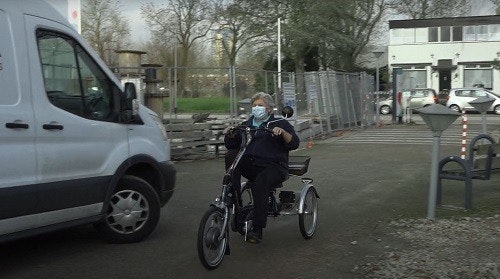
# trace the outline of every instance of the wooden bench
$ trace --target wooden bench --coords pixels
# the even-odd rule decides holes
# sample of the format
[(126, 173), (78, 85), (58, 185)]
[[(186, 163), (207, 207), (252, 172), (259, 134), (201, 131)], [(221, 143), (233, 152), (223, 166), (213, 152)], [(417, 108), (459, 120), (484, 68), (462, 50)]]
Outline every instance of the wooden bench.
[(225, 144), (224, 143), (221, 130), (216, 129), (212, 129), (213, 123), (177, 123), (175, 124), (164, 124), (170, 141), (172, 159), (182, 159), (187, 157), (190, 155), (197, 155), (206, 154), (209, 152), (208, 148), (212, 146), (214, 147), (214, 153), (217, 158), (220, 152), (220, 146)]
[[(463, 159), (457, 156), (450, 156), (446, 157), (440, 161), (438, 173), (439, 173), (437, 189), (437, 197), (436, 201), (437, 205), (441, 205), (442, 197), (442, 179), (465, 181), (465, 209), (472, 209), (472, 179), (483, 180), (490, 180), (492, 173), (500, 172), (500, 143), (495, 143), (494, 139), (488, 135), (480, 134), (473, 139), (469, 145), (469, 156), (467, 159)], [(479, 144), (485, 141), (489, 143)], [(448, 168), (451, 164), (454, 168)], [(459, 168), (454, 167), (458, 164)]]

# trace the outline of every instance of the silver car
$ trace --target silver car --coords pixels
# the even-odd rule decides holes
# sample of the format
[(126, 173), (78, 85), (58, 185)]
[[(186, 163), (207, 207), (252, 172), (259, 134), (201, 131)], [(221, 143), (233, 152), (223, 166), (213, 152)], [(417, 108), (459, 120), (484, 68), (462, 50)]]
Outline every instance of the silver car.
[(451, 89), (449, 93), (449, 97), (446, 105), (447, 107), (456, 111), (461, 111), (463, 108), (467, 111), (475, 111), (475, 109), (469, 102), (481, 97), (486, 97), (494, 99), (494, 102), (488, 110), (489, 112), (493, 112), (496, 114), (500, 114), (500, 96), (491, 91), (481, 88), (458, 88), (456, 89)]
[[(438, 103), (437, 95), (435, 89), (425, 88), (412, 89), (414, 90), (406, 91), (402, 92), (402, 96), (401, 101), (403, 108), (409, 108), (413, 109), (425, 107), (434, 104)], [(379, 102), (379, 112), (382, 114), (390, 114), (392, 111), (392, 96), (387, 99)]]

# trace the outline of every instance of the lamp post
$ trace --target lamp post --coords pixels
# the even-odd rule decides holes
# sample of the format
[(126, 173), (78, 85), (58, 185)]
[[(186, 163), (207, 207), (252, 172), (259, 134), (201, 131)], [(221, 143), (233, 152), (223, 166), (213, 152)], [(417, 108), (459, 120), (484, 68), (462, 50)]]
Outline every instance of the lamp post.
[(433, 104), (433, 105), (416, 110), (433, 133), (433, 140), (432, 159), (429, 192), (428, 205), (427, 218), (433, 219), (435, 215), (438, 175), (438, 167), (439, 155), (440, 139), (442, 132), (448, 128), (460, 115), (459, 113), (455, 111), (438, 104)]
[(376, 101), (375, 99), (376, 105), (376, 120), (377, 126), (379, 122), (380, 124), (380, 120), (379, 101), (379, 96), (378, 91), (380, 90), (379, 77), (379, 59), (384, 53), (384, 51), (374, 51), (371, 53), (373, 53), (376, 59), (376, 65), (375, 90), (375, 95)]
[(487, 97), (488, 96), (484, 96), (476, 99), (468, 103), (471, 105), (478, 111), (481, 113), (482, 117), (482, 134), (486, 134), (487, 133), (486, 128), (486, 114), (489, 109), (495, 100), (495, 99)]

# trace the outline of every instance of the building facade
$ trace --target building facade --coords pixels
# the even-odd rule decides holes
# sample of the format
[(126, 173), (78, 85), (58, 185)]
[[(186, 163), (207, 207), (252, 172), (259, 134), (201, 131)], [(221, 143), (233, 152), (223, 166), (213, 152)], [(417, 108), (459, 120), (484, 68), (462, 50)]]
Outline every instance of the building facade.
[(493, 61), (500, 58), (500, 15), (482, 16), (405, 20), (395, 20), (389, 21), (390, 39), (388, 50), (388, 63), (390, 74), (394, 68), (402, 68), (402, 74), (399, 81), (403, 91), (415, 88), (434, 88), (437, 92), (462, 87), (484, 87), (500, 94), (500, 70), (493, 69)]

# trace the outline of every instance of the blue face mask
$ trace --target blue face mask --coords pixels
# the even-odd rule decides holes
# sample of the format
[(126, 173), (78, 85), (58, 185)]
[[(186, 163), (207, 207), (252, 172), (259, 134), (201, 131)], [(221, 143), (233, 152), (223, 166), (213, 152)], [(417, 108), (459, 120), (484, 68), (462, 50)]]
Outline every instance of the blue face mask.
[(252, 114), (256, 120), (262, 120), (266, 117), (268, 116), (266, 110), (267, 109), (263, 106), (256, 106), (252, 107)]

